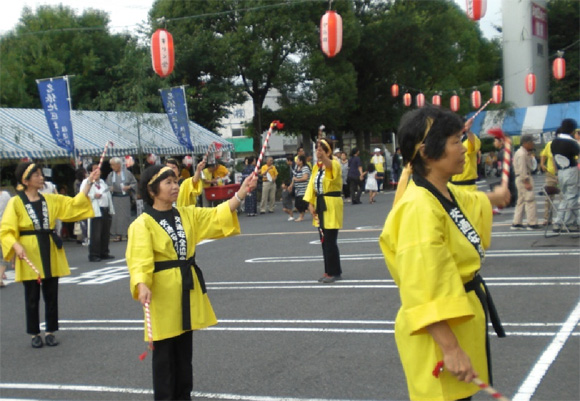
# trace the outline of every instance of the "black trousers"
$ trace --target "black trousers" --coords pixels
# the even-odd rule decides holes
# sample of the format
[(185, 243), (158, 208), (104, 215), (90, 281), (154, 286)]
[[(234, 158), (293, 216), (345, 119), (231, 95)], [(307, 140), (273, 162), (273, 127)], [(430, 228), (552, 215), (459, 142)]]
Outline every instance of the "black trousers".
[(110, 227), (111, 225), (111, 216), (108, 211), (108, 208), (100, 208), (101, 212), (101, 217), (93, 218), (90, 221), (90, 234), (89, 253), (89, 257), (103, 257), (109, 255)]
[(352, 203), (360, 203), (360, 199), (362, 191), (361, 184), (361, 180), (358, 178), (354, 178), (348, 177), (347, 180), (349, 187)]
[(45, 305), (45, 317), (46, 323), (45, 332), (54, 332), (58, 330), (58, 276), (53, 278), (43, 279), (41, 285), (35, 280), (31, 280), (23, 281), (25, 298), (26, 321), (27, 333), (31, 335), (36, 335), (40, 333), (39, 305), (41, 288)]
[(154, 341), (154, 346), (152, 362), (154, 397), (155, 400), (191, 400), (191, 393), (193, 389), (192, 346), (192, 331), (187, 331), (179, 336), (159, 341)]
[(338, 229), (322, 229), (324, 236), (319, 233), (320, 238), (322, 243), (323, 257), (324, 259), (325, 273), (330, 276), (338, 276), (342, 274), (342, 271), (340, 261), (340, 255), (337, 243)]

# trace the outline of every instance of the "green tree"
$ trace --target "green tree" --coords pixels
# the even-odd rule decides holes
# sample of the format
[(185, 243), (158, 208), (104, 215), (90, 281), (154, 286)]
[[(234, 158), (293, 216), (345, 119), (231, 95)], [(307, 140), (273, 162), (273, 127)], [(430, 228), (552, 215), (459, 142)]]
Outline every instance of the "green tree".
[(550, 103), (558, 103), (574, 101), (578, 101), (580, 93), (580, 73), (579, 69), (580, 51), (580, 2), (576, 0), (550, 0), (547, 5), (548, 11), (548, 32), (549, 36), (548, 40), (549, 54), (554, 54), (558, 51), (565, 49), (564, 57), (566, 61), (566, 75), (564, 79), (560, 80), (556, 80), (552, 77), (550, 83)]
[(24, 8), (20, 21), (15, 29), (0, 38), (0, 53), (2, 61), (2, 67), (0, 71), (0, 106), (33, 108), (41, 106), (35, 80), (55, 76), (72, 75), (71, 92), (74, 109), (94, 109), (96, 105), (93, 100), (98, 97), (100, 93), (107, 92), (115, 83), (107, 73), (107, 68), (118, 64), (128, 45), (133, 45), (128, 35), (111, 35), (108, 30), (109, 17), (104, 11), (88, 10), (78, 16), (72, 8), (61, 6), (41, 6), (34, 12), (29, 8)]

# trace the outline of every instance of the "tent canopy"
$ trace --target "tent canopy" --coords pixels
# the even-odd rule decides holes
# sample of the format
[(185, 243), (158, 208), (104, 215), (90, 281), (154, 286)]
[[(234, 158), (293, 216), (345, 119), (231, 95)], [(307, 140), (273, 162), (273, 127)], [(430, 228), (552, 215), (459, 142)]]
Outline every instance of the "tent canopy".
[[(107, 142), (112, 140), (113, 146), (108, 149), (108, 156), (123, 156), (139, 153), (139, 141), (143, 153), (153, 153), (161, 156), (185, 154), (191, 153), (188, 149), (180, 144), (174, 134), (166, 114), (159, 113), (110, 112), (96, 111), (71, 111), (71, 117), (75, 146), (78, 156), (100, 156)], [(38, 158), (49, 159), (72, 157), (66, 150), (57, 146), (50, 133), (43, 109), (26, 109), (0, 108), (0, 156), (4, 159)], [(222, 150), (233, 151), (234, 145), (210, 131), (191, 121), (189, 127), (195, 154), (206, 153), (212, 143), (216, 142), (222, 145)]]
[[(552, 132), (556, 130), (564, 119), (571, 118), (578, 120), (580, 117), (580, 101), (574, 102), (522, 108), (517, 108), (510, 111), (489, 111), (480, 113), (475, 119), (472, 127), (472, 131), (479, 136), (486, 135), (488, 129), (495, 127), (501, 127), (506, 134), (513, 136), (525, 134), (538, 134), (546, 132)], [(475, 113), (471, 113), (466, 116), (470, 117)]]

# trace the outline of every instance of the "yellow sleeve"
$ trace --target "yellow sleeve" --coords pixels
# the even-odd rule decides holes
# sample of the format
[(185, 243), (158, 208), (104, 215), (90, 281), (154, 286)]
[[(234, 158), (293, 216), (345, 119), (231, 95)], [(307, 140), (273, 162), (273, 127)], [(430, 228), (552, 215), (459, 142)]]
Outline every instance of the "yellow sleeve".
[(318, 167), (317, 165), (313, 168), (305, 193), (303, 197), (303, 201), (307, 202), (314, 205), (316, 208), (316, 199), (314, 187), (314, 181), (316, 176), (318, 172)]
[(325, 176), (331, 181), (338, 179), (340, 179), (341, 180), (341, 184), (342, 186), (342, 170), (340, 165), (334, 158), (332, 161), (331, 169), (326, 169)]
[(472, 143), (469, 139), (469, 138), (464, 141), (464, 145), (467, 149), (467, 153), (470, 154), (478, 152), (481, 148), (481, 141), (478, 137), (474, 135), (474, 142)]
[(151, 233), (146, 221), (147, 216), (143, 215), (137, 219), (129, 226), (128, 235), (128, 240), (126, 252), (126, 259), (128, 268), (130, 275), (130, 288), (132, 296), (136, 301), (138, 298), (138, 293), (137, 284), (144, 283), (148, 288), (152, 289), (154, 268), (154, 246)]
[(260, 175), (264, 175), (268, 166), (265, 164), (261, 166), (260, 171)]
[(83, 192), (79, 192), (75, 197), (71, 197), (62, 195), (47, 194), (43, 196), (46, 198), (49, 209), (49, 214), (52, 228), (54, 227), (53, 222), (58, 219), (64, 222), (74, 222), (94, 217), (94, 212), (91, 201)]
[(194, 183), (192, 178), (188, 178), (182, 182), (179, 192), (177, 200), (177, 206), (185, 206), (196, 205), (197, 197), (202, 193), (203, 187), (201, 179)]
[(398, 230), (396, 247), (394, 251), (395, 259), (393, 263), (398, 275), (402, 310), (413, 335), (426, 332), (425, 328), (431, 324), (445, 320), (451, 325), (457, 324), (473, 317), (474, 313), (468, 301), (458, 269), (448, 246), (445, 231), (445, 211), (432, 201), (424, 203), (408, 202), (398, 208), (390, 229)]
[(273, 180), (277, 180), (276, 179), (278, 175), (278, 172), (275, 166), (273, 166), (273, 170), (272, 168), (270, 175), (271, 174)]
[(237, 212), (231, 212), (229, 206), (229, 202), (224, 202), (213, 208), (202, 208), (190, 206), (185, 208), (178, 208), (182, 217), (186, 217), (192, 219), (192, 226), (195, 232), (193, 233), (196, 243), (206, 239), (215, 239), (227, 237), (239, 234), (240, 230), (239, 222), (237, 216)]
[(0, 234), (2, 250), (2, 254), (5, 260), (9, 261), (14, 257), (13, 244), (18, 241), (20, 237), (19, 232), (19, 223), (20, 217), (18, 214), (15, 204), (16, 201), (21, 202), (21, 201), (17, 196), (13, 196), (9, 201), (5, 209), (0, 226)]

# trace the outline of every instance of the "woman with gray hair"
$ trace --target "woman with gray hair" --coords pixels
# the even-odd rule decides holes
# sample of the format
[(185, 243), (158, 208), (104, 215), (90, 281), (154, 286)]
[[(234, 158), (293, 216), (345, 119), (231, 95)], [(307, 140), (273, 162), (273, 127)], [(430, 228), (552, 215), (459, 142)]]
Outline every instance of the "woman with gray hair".
[(126, 238), (129, 225), (131, 221), (131, 195), (136, 193), (137, 187), (137, 182), (133, 174), (122, 165), (122, 160), (118, 157), (113, 157), (109, 162), (113, 171), (108, 176), (106, 182), (110, 189), (113, 201), (113, 205), (115, 212), (112, 219), (110, 231), (114, 237), (113, 242), (121, 242), (124, 236)]

